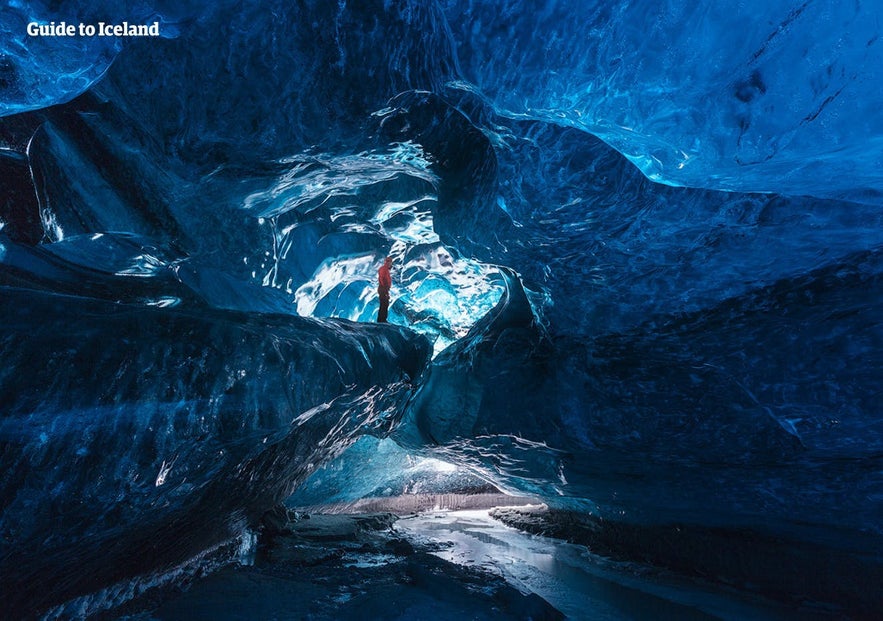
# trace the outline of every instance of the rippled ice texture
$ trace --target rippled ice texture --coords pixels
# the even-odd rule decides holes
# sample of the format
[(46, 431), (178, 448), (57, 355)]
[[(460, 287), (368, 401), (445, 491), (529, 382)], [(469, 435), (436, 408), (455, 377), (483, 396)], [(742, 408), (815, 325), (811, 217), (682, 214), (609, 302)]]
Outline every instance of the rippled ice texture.
[[(827, 600), (843, 610), (879, 610), (879, 589), (849, 589), (881, 573), (883, 415), (878, 390), (883, 377), (883, 216), (881, 213), (879, 3), (747, 2), (735, 6), (640, 1), (548, 3), (446, 1), (139, 3), (137, 7), (90, 3), (76, 19), (161, 20), (163, 37), (126, 41), (77, 40), (25, 44), (19, 30), (31, 13), (72, 20), (77, 6), (11, 2), (1, 15), (0, 284), (4, 311), (3, 523), (28, 529), (48, 552), (91, 537), (137, 550), (138, 538), (117, 528), (119, 517), (138, 531), (140, 503), (162, 502), (162, 493), (182, 490), (179, 524), (196, 525), (203, 509), (224, 508), (207, 544), (253, 522), (292, 484), (366, 430), (359, 416), (387, 420), (389, 434), (407, 456), (439, 459), (507, 489), (541, 495), (548, 503), (593, 514), (607, 523), (676, 524), (688, 535), (719, 528), (783, 539), (791, 574), (817, 578), (819, 559), (838, 560), (824, 587), (795, 587), (795, 600)], [(236, 458), (219, 471), (211, 470), (217, 436), (238, 438), (237, 416), (285, 427), (310, 411), (310, 450), (264, 452), (263, 434), (241, 437)], [(247, 501), (219, 492), (192, 512), (183, 486), (170, 487), (189, 461), (167, 449), (185, 435), (193, 444), (191, 470), (254, 483)], [(402, 327), (364, 326), (374, 318), (376, 268), (386, 254), (396, 258), (394, 321), (431, 335), (438, 355), (423, 373), (428, 344)], [(51, 556), (16, 549), (31, 569), (20, 583), (65, 585)], [(324, 478), (345, 499), (375, 486), (352, 465)], [(143, 496), (125, 486), (128, 477), (93, 480), (91, 465), (137, 464)], [(305, 376), (253, 377), (252, 368), (285, 368), (292, 355), (320, 359)], [(93, 504), (78, 506), (82, 520), (63, 521), (67, 500), (98, 484)], [(202, 412), (220, 410), (207, 437), (196, 433)], [(149, 431), (144, 454), (130, 446), (130, 428)], [(709, 552), (703, 545), (688, 546), (688, 568)], [(80, 583), (70, 596), (120, 577), (101, 573), (94, 584)], [(166, 546), (162, 559), (138, 558), (156, 569), (179, 551)], [(397, 480), (395, 458), (377, 480)]]
[(674, 185), (748, 191), (875, 199), (881, 190), (880, 129), (875, 111), (881, 96), (881, 56), (879, 25), (883, 10), (878, 3), (842, 3), (837, 1), (708, 3), (701, 6), (681, 1), (545, 2), (540, 8), (497, 1), (446, 0), (444, 4), (458, 48), (464, 78), (510, 117), (537, 118), (590, 131), (621, 151), (650, 178)]
[(246, 196), (242, 208), (273, 227), (273, 252), (264, 258), (250, 276), (265, 286), (280, 289), (292, 295), (298, 314), (306, 316), (341, 317), (357, 321), (373, 321), (377, 314), (377, 270), (385, 254), (394, 258), (390, 322), (409, 326), (433, 339), (436, 353), (466, 333), (473, 323), (498, 303), (502, 286), (495, 267), (459, 257), (443, 244), (433, 228), (432, 212), (438, 202), (437, 189), (438, 179), (420, 145), (409, 142), (394, 145), (386, 152), (365, 152), (348, 156), (304, 155), (283, 159), (284, 165), (292, 168), (272, 182), (271, 188)]

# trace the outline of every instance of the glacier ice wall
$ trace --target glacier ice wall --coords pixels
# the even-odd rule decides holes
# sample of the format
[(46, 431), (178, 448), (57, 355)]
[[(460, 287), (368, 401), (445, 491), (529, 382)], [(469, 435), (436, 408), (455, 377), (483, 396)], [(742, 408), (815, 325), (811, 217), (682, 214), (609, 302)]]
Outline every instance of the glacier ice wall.
[[(348, 322), (311, 320), (275, 314), (249, 314), (215, 310), (200, 304), (151, 305), (144, 299), (123, 303), (28, 288), (27, 275), (19, 268), (17, 287), (3, 286), (2, 370), (0, 385), (5, 396), (0, 431), (2, 439), (2, 566), (10, 588), (7, 611), (19, 614), (41, 609), (145, 572), (168, 569), (233, 536), (290, 493), (319, 463), (337, 454), (363, 433), (386, 434), (392, 429), (410, 392), (409, 379), (416, 377), (430, 350), (426, 340), (394, 327), (357, 326)], [(5, 260), (16, 249), (4, 241), (1, 254)]]
[(576, 4), (552, 1), (535, 8), (503, 1), (446, 0), (443, 4), (455, 40), (463, 77), (509, 117), (540, 119), (589, 131), (618, 149), (651, 179), (675, 185), (745, 191), (761, 191), (878, 201), (881, 188), (879, 145), (880, 128), (874, 121), (880, 96), (880, 6), (874, 3), (796, 2), (722, 4), (697, 7), (690, 2), (615, 1)]
[(453, 53), (440, 8), (433, 3), (409, 2), (394, 5), (380, 0), (356, 3), (330, 3), (317, 0), (295, 3), (274, 0), (242, 4), (236, 9), (203, 10), (198, 25), (182, 29), (179, 37), (163, 41), (137, 41), (128, 46), (95, 91), (113, 98), (133, 118), (150, 129), (153, 136), (183, 160), (211, 168), (227, 163), (254, 162), (262, 158), (287, 156), (313, 145), (341, 146), (365, 143), (365, 116), (377, 110), (396, 93), (413, 88), (435, 89), (454, 76)]
[[(135, 24), (161, 23), (160, 37), (177, 37), (181, 23), (197, 19), (201, 13), (211, 13), (203, 3), (190, 1), (174, 2), (163, 0), (123, 4), (101, 0), (84, 3), (61, 3), (48, 0), (30, 0), (26, 2), (15, 0), (6, 3), (0, 16), (0, 117), (69, 101), (87, 90), (100, 80), (124, 46), (124, 40), (116, 37), (80, 36), (79, 25), (117, 24), (126, 21)], [(72, 36), (30, 36), (27, 29), (30, 24), (47, 27), (56, 26), (74, 27), (76, 34)], [(229, 6), (230, 2), (219, 2), (213, 8)]]
[(69, 100), (85, 91), (99, 79), (110, 65), (120, 48), (120, 42), (114, 38), (60, 37), (32, 37), (27, 34), (28, 23), (50, 24), (63, 23), (78, 26), (83, 9), (72, 4), (65, 8), (49, 2), (9, 2), (0, 15), (0, 86), (0, 115), (6, 115), (44, 107)]
[[(182, 448), (195, 412), (219, 410), (207, 442), (245, 443), (211, 475), (238, 485), (237, 463), (257, 487), (254, 513), (305, 477), (321, 436), (340, 449), (376, 420), (407, 455), (445, 459), (507, 489), (539, 494), (552, 504), (634, 524), (743, 529), (881, 559), (880, 450), (881, 250), (878, 8), (870, 3), (744, 3), (737, 8), (637, 1), (596, 3), (440, 2), (271, 2), (148, 4), (112, 15), (163, 19), (165, 38), (66, 50), (44, 55), (3, 47), (4, 113), (31, 110), (0, 119), (0, 163), (3, 311), (10, 349), (3, 348), (5, 380), (14, 399), (4, 406), (4, 458), (18, 465), (48, 455), (41, 436), (73, 465), (70, 470), (11, 468), (2, 501), (32, 503), (45, 526), (75, 490), (98, 500), (76, 508), (83, 520), (45, 543), (47, 550), (94, 535), (109, 545), (122, 518), (124, 550), (136, 549), (141, 511), (151, 515), (176, 474), (208, 462), (208, 448)], [(429, 346), (408, 332), (332, 321), (313, 324), (294, 315), (332, 316), (370, 323), (376, 309), (375, 269), (386, 253), (397, 258), (393, 320), (429, 334), (441, 351), (425, 374), (418, 373)], [(367, 439), (307, 486), (311, 499), (350, 499), (401, 473), (360, 475), (358, 457), (376, 444)], [(283, 418), (338, 397), (330, 418), (312, 415), (309, 434), (290, 434), (291, 462), (277, 461), (257, 445)], [(169, 504), (186, 522), (228, 501), (210, 490)], [(301, 379), (310, 400), (280, 380), (288, 355), (318, 360)], [(132, 494), (115, 478), (92, 483), (85, 472), (119, 469), (133, 467), (146, 490)], [(254, 519), (226, 509), (192, 551)], [(150, 438), (147, 457), (115, 435), (134, 429)], [(13, 504), (3, 517), (18, 530), (29, 510)], [(48, 353), (65, 363), (58, 374), (30, 359)], [(134, 379), (135, 370), (158, 362), (160, 376)], [(104, 573), (69, 595), (121, 577)], [(66, 421), (80, 421), (92, 435), (81, 441)], [(189, 395), (169, 409), (163, 390)], [(94, 457), (103, 440), (120, 459)], [(38, 496), (41, 475), (59, 495)], [(62, 565), (53, 551), (40, 572)], [(1, 27), (24, 15), (18, 3)], [(158, 488), (159, 473), (180, 453)]]

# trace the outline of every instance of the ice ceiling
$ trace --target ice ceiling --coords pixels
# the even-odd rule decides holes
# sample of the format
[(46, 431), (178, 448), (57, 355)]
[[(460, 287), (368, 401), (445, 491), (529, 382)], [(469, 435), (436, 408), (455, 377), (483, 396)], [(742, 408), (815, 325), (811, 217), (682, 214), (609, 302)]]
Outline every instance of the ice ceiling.
[[(883, 374), (883, 257), (880, 6), (865, 2), (760, 2), (700, 7), (688, 2), (340, 2), (259, 2), (10, 2), (0, 12), (0, 280), (2, 573), (16, 578), (11, 610), (44, 611), (98, 591), (168, 569), (238, 534), (297, 489), (311, 500), (352, 500), (376, 490), (403, 488), (401, 464), (445, 463), (511, 491), (537, 494), (550, 504), (633, 525), (682, 524), (689, 533), (714, 528), (779, 537), (841, 560), (847, 569), (814, 592), (793, 594), (872, 611), (880, 595), (856, 577), (879, 576), (883, 547), (883, 414), (878, 391)], [(161, 22), (157, 39), (27, 38), (28, 21)], [(376, 326), (376, 269), (386, 254), (395, 257), (392, 326)], [(82, 569), (74, 577), (64, 571), (73, 558)], [(369, 474), (360, 456), (377, 457)]]

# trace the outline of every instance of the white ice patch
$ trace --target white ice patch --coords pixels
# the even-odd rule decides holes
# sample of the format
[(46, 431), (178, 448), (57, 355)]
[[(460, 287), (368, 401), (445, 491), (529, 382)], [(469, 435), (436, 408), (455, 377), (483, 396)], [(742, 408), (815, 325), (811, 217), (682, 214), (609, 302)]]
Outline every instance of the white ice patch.
[(177, 458), (177, 456), (167, 463), (164, 459), (160, 467), (160, 469), (155, 482), (156, 487), (162, 486), (166, 481), (166, 479), (172, 468)]
[(240, 564), (246, 566), (250, 566), (254, 565), (257, 549), (258, 537), (257, 533), (247, 530), (241, 536), (239, 546), (236, 555), (236, 561)]
[(633, 563), (616, 562), (594, 555), (583, 546), (519, 531), (491, 518), (486, 511), (456, 511), (440, 513), (427, 513), (398, 520), (393, 527), (411, 540), (437, 542), (435, 556), (461, 565), (477, 567), (501, 577), (522, 593), (536, 593), (569, 618), (601, 620), (679, 618), (700, 618), (778, 620), (786, 618), (779, 607), (749, 598), (740, 598), (738, 594)]

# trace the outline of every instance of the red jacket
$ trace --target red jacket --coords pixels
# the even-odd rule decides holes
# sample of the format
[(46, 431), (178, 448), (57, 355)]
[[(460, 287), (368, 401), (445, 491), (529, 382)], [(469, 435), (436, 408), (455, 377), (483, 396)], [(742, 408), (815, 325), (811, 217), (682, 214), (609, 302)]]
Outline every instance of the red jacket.
[(386, 265), (382, 265), (378, 270), (378, 288), (389, 292), (391, 285), (391, 278), (390, 269)]

